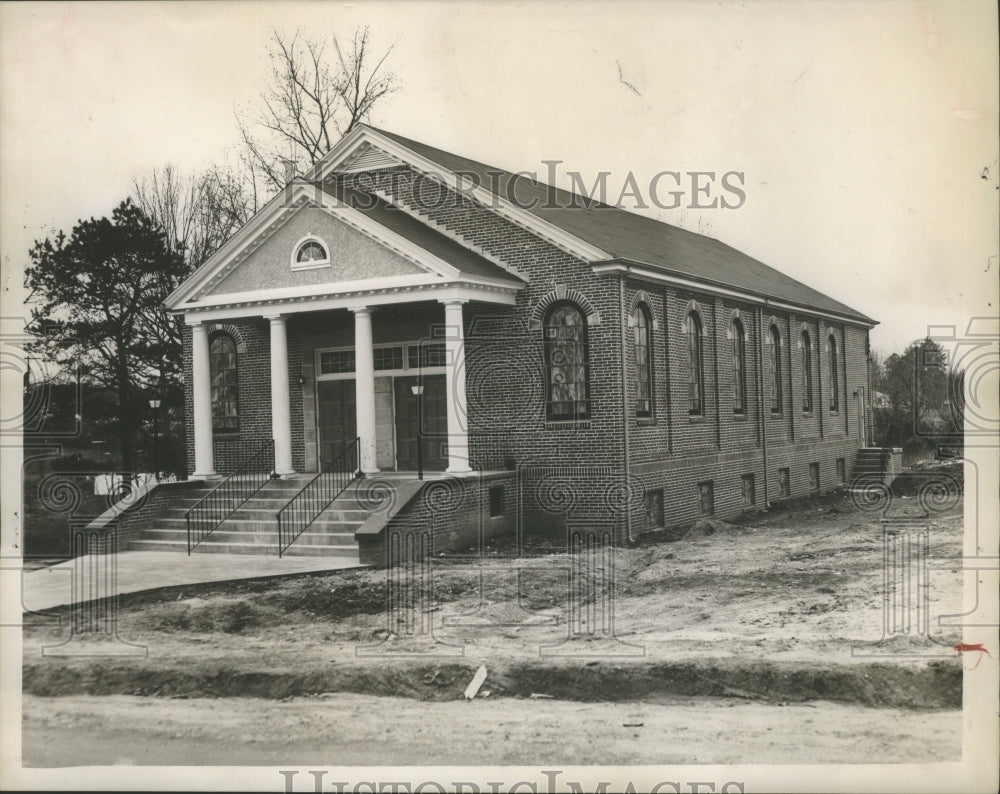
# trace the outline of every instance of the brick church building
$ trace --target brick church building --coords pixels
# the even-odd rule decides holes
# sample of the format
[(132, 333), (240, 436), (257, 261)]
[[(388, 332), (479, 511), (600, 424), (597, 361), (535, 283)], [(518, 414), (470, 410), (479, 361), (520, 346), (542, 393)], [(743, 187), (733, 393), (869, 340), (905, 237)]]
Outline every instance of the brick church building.
[[(324, 159), (291, 183), (169, 297), (168, 309), (184, 318), (190, 482), (210, 486), (226, 475), (242, 475), (261, 449), (288, 502), (325, 472), (362, 473), (337, 499), (353, 493), (353, 535), (368, 558), (385, 548), (386, 532), (395, 526), (430, 528), (434, 549), (516, 527), (522, 532), (601, 526), (620, 540), (710, 514), (723, 518), (781, 499), (844, 484), (866, 442), (869, 409), (868, 333), (876, 321), (716, 240), (591, 200), (362, 124), (344, 137)], [(318, 498), (283, 552), (313, 541), (315, 554), (328, 543), (306, 539), (330, 504)], [(373, 505), (366, 516), (362, 488), (392, 490), (392, 505)]]

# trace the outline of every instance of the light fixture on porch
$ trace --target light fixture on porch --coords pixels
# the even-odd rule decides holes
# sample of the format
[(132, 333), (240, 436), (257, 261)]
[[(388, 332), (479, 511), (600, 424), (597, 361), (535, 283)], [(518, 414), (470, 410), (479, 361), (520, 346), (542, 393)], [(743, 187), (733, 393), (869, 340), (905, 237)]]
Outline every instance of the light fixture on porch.
[(417, 453), (418, 479), (423, 480), (422, 440), (421, 437), (421, 399), (424, 389), (423, 384), (419, 382), (411, 386), (411, 392), (417, 399), (417, 430), (416, 435)]
[(159, 434), (158, 421), (159, 410), (161, 403), (161, 399), (153, 398), (148, 401), (153, 414), (153, 459), (154, 477), (159, 483), (158, 446), (158, 438)]

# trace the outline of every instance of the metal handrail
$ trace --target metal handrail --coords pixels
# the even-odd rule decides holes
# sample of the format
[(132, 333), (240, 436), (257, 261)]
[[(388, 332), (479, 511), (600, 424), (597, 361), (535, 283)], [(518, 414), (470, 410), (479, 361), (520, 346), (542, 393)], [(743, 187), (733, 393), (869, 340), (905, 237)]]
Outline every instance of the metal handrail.
[(277, 513), (279, 558), (298, 538), (360, 474), (359, 467), (359, 452), (360, 438), (355, 438), (332, 462), (321, 471)]
[(258, 442), (257, 448), (235, 472), (224, 479), (185, 513), (189, 554), (229, 517), (272, 478), (274, 467), (274, 440)]

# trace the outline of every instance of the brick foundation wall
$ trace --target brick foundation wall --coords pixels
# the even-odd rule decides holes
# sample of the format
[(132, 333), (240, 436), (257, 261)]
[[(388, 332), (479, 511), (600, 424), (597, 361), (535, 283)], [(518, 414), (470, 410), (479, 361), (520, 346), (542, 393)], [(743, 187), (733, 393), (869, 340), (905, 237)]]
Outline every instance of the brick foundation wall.
[[(413, 499), (389, 521), (383, 532), (360, 543), (361, 563), (382, 566), (393, 566), (401, 563), (400, 554), (411, 560), (414, 554), (407, 549), (419, 550), (418, 556), (435, 555), (444, 551), (472, 549), (478, 553), (488, 538), (511, 534), (516, 526), (518, 503), (518, 478), (512, 473), (490, 473), (475, 477), (449, 478), (427, 482)], [(503, 488), (503, 515), (491, 517), (490, 489)]]

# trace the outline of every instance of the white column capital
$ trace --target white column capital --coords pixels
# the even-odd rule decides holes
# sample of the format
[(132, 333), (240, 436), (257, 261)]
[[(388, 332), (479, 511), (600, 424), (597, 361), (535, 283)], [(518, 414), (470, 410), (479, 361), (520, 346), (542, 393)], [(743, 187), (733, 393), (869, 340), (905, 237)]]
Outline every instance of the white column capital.
[(371, 315), (374, 311), (373, 307), (369, 306), (359, 306), (357, 307), (350, 307), (349, 311), (351, 311), (357, 316)]
[(460, 298), (439, 298), (438, 302), (446, 306), (452, 305), (456, 305), (460, 306), (464, 304), (468, 303), (468, 299)]
[(197, 319), (195, 320), (187, 321), (187, 325), (191, 327), (193, 331), (196, 330), (207, 331), (207, 326), (204, 320)]
[(287, 319), (287, 316), (283, 314), (271, 314), (267, 315), (263, 315), (264, 319), (268, 319), (271, 324), (281, 323), (285, 323)]

